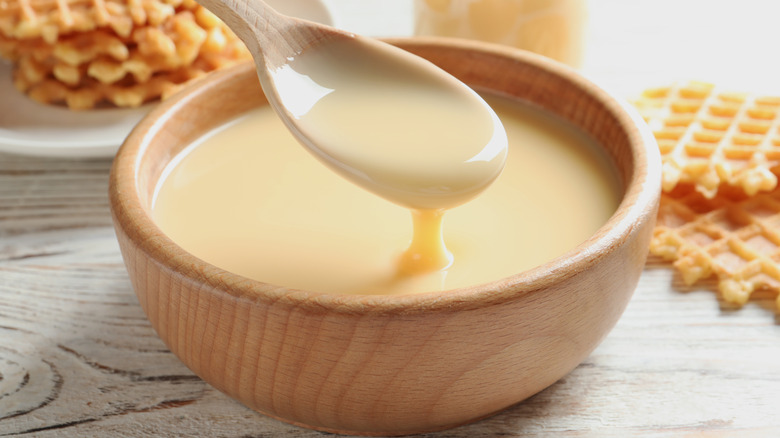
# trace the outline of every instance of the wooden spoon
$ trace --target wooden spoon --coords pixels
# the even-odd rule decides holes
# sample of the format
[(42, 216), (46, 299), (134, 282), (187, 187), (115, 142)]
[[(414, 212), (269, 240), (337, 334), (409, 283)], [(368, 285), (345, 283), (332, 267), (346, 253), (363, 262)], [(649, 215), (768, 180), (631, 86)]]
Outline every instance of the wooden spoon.
[(268, 100), (297, 139), (326, 165), (360, 186), (403, 206), (421, 210), (439, 210), (453, 207), (469, 200), (490, 185), (503, 169), (507, 151), (506, 134), (497, 116), (478, 95), (464, 84), (426, 60), (384, 43), (320, 24), (281, 15), (260, 0), (198, 0), (225, 22), (244, 42), (254, 57), (261, 85)]

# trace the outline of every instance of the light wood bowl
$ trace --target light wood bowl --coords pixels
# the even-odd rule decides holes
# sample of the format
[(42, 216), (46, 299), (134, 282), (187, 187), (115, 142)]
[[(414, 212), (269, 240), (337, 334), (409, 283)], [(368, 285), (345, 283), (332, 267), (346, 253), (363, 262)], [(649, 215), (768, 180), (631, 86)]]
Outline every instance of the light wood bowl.
[(399, 435), (444, 429), (487, 417), (544, 389), (574, 369), (596, 347), (616, 323), (632, 295), (645, 261), (660, 194), (660, 162), (651, 133), (625, 106), (569, 68), (533, 54), (472, 42), (417, 38), (390, 41), (431, 60), (479, 90), (490, 90), (532, 103), (565, 118), (594, 136), (614, 160), (624, 185), (624, 197), (615, 215), (590, 239), (556, 260), (528, 271), (469, 288), (408, 296), (353, 296), (293, 290), (248, 279), (217, 268), (184, 251), (155, 225), (150, 216), (151, 195), (164, 167), (184, 147), (209, 130), (264, 102), (254, 70), (249, 64), (217, 73), (159, 106), (134, 129), (115, 159), (110, 185), (110, 200), (118, 241), (138, 299), (158, 335), (191, 370), (218, 389), (261, 413), (298, 425), (331, 432), (371, 435)]

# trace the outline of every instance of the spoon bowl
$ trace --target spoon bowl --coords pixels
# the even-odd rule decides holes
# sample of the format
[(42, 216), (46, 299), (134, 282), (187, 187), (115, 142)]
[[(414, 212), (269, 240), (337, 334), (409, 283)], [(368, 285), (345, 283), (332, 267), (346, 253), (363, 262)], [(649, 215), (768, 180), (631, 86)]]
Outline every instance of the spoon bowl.
[(360, 186), (399, 205), (418, 210), (437, 210), (455, 207), (478, 195), (498, 177), (506, 161), (507, 137), (500, 120), (480, 96), (460, 81), (428, 61), (385, 43), (323, 25), (278, 14), (261, 0), (203, 0), (202, 4), (224, 20), (246, 44), (253, 56), (264, 93), (283, 121), (297, 139), (325, 165)]

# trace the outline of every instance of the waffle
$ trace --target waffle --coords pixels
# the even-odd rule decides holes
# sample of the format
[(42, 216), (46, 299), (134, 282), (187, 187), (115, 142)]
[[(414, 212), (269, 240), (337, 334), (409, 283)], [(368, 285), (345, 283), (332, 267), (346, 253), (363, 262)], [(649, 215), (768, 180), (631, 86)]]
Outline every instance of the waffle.
[(166, 98), (180, 89), (184, 84), (205, 74), (203, 70), (189, 67), (156, 75), (146, 82), (125, 84), (104, 84), (90, 79), (82, 83), (76, 90), (56, 80), (45, 80), (30, 86), (21, 81), (16, 81), (17, 88), (23, 89), (33, 99), (42, 103), (65, 103), (70, 109), (92, 109), (105, 101), (118, 107), (137, 107), (145, 102), (158, 98)]
[(176, 8), (184, 6), (192, 10), (194, 1), (190, 0), (0, 0), (0, 34), (13, 39), (28, 39), (41, 38), (50, 44), (56, 43), (61, 34), (94, 30), (100, 28), (109, 29), (121, 37), (128, 37), (134, 28), (144, 26), (158, 26), (175, 13)]
[(708, 198), (715, 197), (720, 187), (726, 185), (740, 188), (749, 195), (773, 190), (777, 185), (777, 177), (773, 171), (780, 163), (780, 137), (778, 112), (780, 108), (780, 98), (759, 96), (723, 91), (710, 84), (699, 82), (688, 82), (671, 86), (646, 90), (634, 103), (654, 132), (663, 159), (663, 190), (670, 193), (678, 184), (691, 184), (703, 195)]
[(0, 0), (0, 55), (15, 61), (14, 82), (17, 88), (39, 102), (55, 104), (62, 103), (73, 109), (89, 109), (104, 103), (133, 108), (149, 100), (169, 95), (185, 83), (208, 72), (250, 58), (246, 48), (225, 25), (206, 9), (191, 0)]
[[(748, 197), (740, 187), (722, 187), (716, 196), (709, 198), (689, 184), (680, 184), (672, 192), (663, 194), (657, 222), (650, 248), (650, 252), (667, 260), (673, 260), (685, 283), (689, 285), (714, 274), (718, 280), (718, 288), (726, 302), (743, 305), (755, 290), (765, 289), (780, 293), (780, 188)], [(780, 294), (777, 299), (777, 305), (780, 310)]]

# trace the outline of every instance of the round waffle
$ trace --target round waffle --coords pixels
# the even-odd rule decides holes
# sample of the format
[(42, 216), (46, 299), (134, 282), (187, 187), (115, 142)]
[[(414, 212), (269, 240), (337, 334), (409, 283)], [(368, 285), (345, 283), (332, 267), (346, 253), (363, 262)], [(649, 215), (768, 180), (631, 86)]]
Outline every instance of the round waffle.
[(46, 103), (63, 103), (73, 109), (87, 109), (106, 103), (118, 106), (137, 106), (147, 101), (169, 95), (183, 84), (208, 72), (249, 58), (248, 51), (229, 29), (210, 12), (191, 0), (0, 0), (0, 54), (15, 62), (14, 80), (16, 87), (34, 99)]

